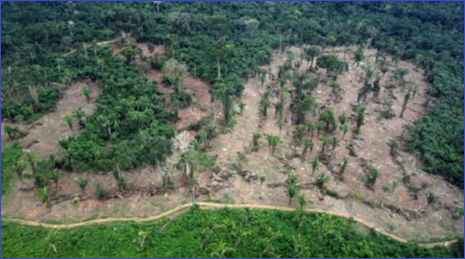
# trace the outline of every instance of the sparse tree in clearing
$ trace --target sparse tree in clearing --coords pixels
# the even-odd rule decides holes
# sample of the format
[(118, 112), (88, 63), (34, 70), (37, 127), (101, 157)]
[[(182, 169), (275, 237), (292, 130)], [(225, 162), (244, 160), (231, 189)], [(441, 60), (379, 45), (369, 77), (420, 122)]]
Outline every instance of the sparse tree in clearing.
[(428, 205), (430, 205), (437, 202), (438, 201), (438, 197), (434, 194), (435, 193), (429, 192), (427, 199)]
[(47, 186), (44, 187), (39, 189), (38, 192), (38, 199), (43, 202), (46, 206), (48, 209), (50, 206), (50, 201), (52, 194), (52, 193), (49, 187)]
[(322, 50), (318, 47), (312, 46), (314, 47), (310, 47), (305, 50), (305, 56), (308, 63), (310, 63), (309, 69), (313, 69), (314, 59), (320, 55), (321, 51)]
[(262, 114), (266, 119), (267, 116), (267, 110), (269, 107), (271, 103), (270, 102), (267, 98), (265, 98), (260, 101), (260, 106)]
[(337, 137), (333, 136), (330, 138), (330, 142), (333, 150), (339, 145), (339, 139), (338, 141)]
[(340, 129), (342, 132), (343, 133), (342, 140), (344, 140), (345, 136), (349, 129), (349, 126), (346, 124), (343, 125), (342, 126), (341, 124)]
[(289, 205), (290, 207), (292, 203), (292, 199), (296, 196), (299, 191), (299, 189), (297, 185), (299, 181), (299, 178), (297, 174), (291, 174), (286, 181), (285, 186), (286, 184), (286, 194), (288, 195), (289, 199)]
[(13, 127), (9, 125), (5, 126), (4, 130), (7, 134), (10, 139), (11, 140), (15, 140), (20, 132), (19, 128), (17, 127)]
[(280, 142), (281, 140), (279, 136), (275, 136), (275, 135), (270, 134), (268, 135), (267, 136), (267, 140), (269, 144), (270, 150), (272, 155), (274, 155), (276, 147)]
[(301, 156), (301, 160), (302, 162), (305, 161), (306, 156), (308, 151), (312, 152), (314, 145), (314, 144), (311, 140), (307, 139), (304, 139), (303, 142), (304, 147)]
[(372, 190), (374, 189), (374, 185), (375, 185), (377, 180), (379, 176), (379, 171), (375, 168), (372, 166), (370, 166), (368, 176), (367, 174), (366, 186)]
[(281, 102), (278, 102), (274, 104), (275, 108), (275, 118), (278, 118), (278, 114), (279, 115), (280, 115), (279, 117), (282, 118), (281, 113), (282, 115), (283, 110), (283, 106)]
[(243, 115), (243, 112), (246, 106), (246, 104), (241, 101), (240, 101), (238, 105), (240, 109), (240, 115)]
[(322, 150), (321, 148), (321, 153), (324, 153), (325, 151), (325, 149), (329, 142), (328, 138), (324, 136), (325, 137), (321, 137), (320, 139)]
[(170, 77), (170, 82), (178, 93), (181, 93), (183, 89), (182, 88), (185, 75), (187, 72), (187, 67), (184, 62), (179, 62), (175, 59), (171, 57), (164, 65), (162, 71), (169, 79)]
[(342, 175), (345, 171), (348, 164), (349, 160), (347, 157), (343, 157), (343, 161), (342, 165), (340, 169), (340, 174)]
[(304, 206), (307, 204), (307, 200), (306, 200), (304, 195), (302, 194), (303, 195), (298, 195), (297, 198), (299, 205), (299, 211), (303, 211)]
[(23, 173), (26, 167), (26, 166), (23, 162), (19, 161), (15, 161), (15, 162), (12, 168), (12, 172), (17, 175), (22, 185), (24, 184), (23, 177)]
[(379, 94), (381, 90), (381, 88), (380, 84), (381, 78), (378, 76), (373, 83), (372, 91), (373, 91), (375, 99), (376, 98), (380, 97), (379, 96)]
[(84, 128), (85, 126), (83, 119), (86, 115), (84, 111), (83, 112), (82, 108), (80, 108), (76, 109), (73, 113), (73, 117), (75, 117), (78, 121), (79, 124), (81, 128)]
[(325, 129), (327, 132), (331, 132), (337, 129), (337, 124), (335, 116), (334, 111), (331, 107), (328, 107), (324, 112), (320, 114), (320, 121), (321, 121), (326, 124)]
[(346, 123), (347, 119), (347, 117), (345, 113), (343, 114), (341, 114), (338, 118), (341, 125), (344, 125)]
[(232, 98), (235, 92), (234, 86), (230, 84), (220, 83), (216, 85), (215, 84), (214, 95), (222, 102), (224, 119), (223, 120), (223, 124), (227, 124), (231, 116), (231, 109), (233, 104), (233, 100)]
[(359, 65), (359, 64), (362, 60), (363, 62), (364, 57), (364, 53), (362, 48), (358, 48), (354, 53), (354, 60), (356, 63), (358, 67)]
[(62, 174), (61, 175), (58, 171), (54, 170), (52, 171), (51, 171), (49, 175), (49, 179), (53, 181), (55, 184), (55, 191), (57, 191), (59, 187), (59, 179), (61, 178)]
[(74, 121), (72, 116), (67, 115), (67, 116), (64, 117), (64, 121), (66, 122), (68, 126), (71, 130), (71, 131), (75, 130), (73, 129), (73, 125)]
[(324, 188), (324, 185), (329, 182), (330, 179), (329, 176), (324, 173), (320, 173), (317, 177), (317, 184), (320, 188)]
[(266, 79), (266, 71), (265, 73), (261, 73), (260, 76), (260, 84), (262, 88)]
[(302, 145), (302, 140), (305, 135), (306, 131), (306, 126), (302, 124), (301, 124), (297, 126), (295, 131), (294, 134), (293, 138), (295, 142), (296, 146), (300, 146), (301, 143)]
[(318, 163), (319, 164), (318, 160), (315, 156), (315, 158), (313, 158), (311, 162), (312, 168), (312, 172), (313, 174), (318, 167)]
[(88, 179), (85, 178), (81, 176), (75, 180), (76, 183), (81, 191), (81, 198), (83, 198), (85, 193), (85, 189), (88, 183)]
[(281, 132), (284, 125), (284, 123), (283, 119), (278, 119), (277, 124), (280, 130), (280, 134), (281, 136)]
[(400, 116), (400, 118), (403, 118), (403, 115), (407, 107), (407, 105), (411, 97), (411, 93), (409, 90), (404, 97), (403, 105), (402, 106), (402, 110)]
[(313, 134), (315, 129), (316, 129), (316, 125), (315, 124), (312, 120), (308, 120), (306, 123), (307, 129), (307, 136), (311, 136), (311, 138), (313, 138)]
[(392, 139), (387, 143), (390, 148), (390, 155), (394, 157), (397, 155), (398, 145), (397, 141), (393, 139)]
[(87, 103), (90, 103), (91, 97), (91, 91), (88, 87), (84, 87), (82, 90), (82, 94), (85, 96)]
[(358, 134), (360, 133), (361, 126), (364, 125), (365, 112), (366, 108), (363, 106), (361, 107), (359, 107), (357, 111), (356, 124), (356, 128), (355, 133)]
[(254, 132), (252, 137), (253, 143), (253, 145), (252, 150), (254, 151), (258, 151), (259, 149), (259, 144), (258, 142), (261, 137), (261, 134), (258, 132)]
[(317, 137), (319, 137), (320, 133), (320, 131), (323, 127), (323, 125), (321, 121), (317, 121), (316, 123), (315, 121), (315, 126), (317, 130)]

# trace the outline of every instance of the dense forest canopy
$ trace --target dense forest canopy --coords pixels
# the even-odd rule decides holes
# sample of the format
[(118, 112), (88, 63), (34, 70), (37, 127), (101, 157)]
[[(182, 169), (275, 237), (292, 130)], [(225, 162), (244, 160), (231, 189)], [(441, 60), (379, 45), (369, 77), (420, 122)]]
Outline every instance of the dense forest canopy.
[[(102, 257), (175, 257), (258, 258), (321, 258), (347, 257), (374, 258), (395, 257), (417, 258), (421, 257), (430, 258), (463, 257), (463, 239), (449, 248), (439, 247), (432, 249), (423, 248), (413, 243), (401, 243), (370, 230), (364, 230), (352, 220), (324, 214), (316, 214), (306, 213), (298, 210), (294, 212), (222, 209), (217, 211), (202, 210), (194, 208), (171, 223), (169, 219), (143, 223), (121, 223), (93, 225), (70, 229), (52, 230), (46, 228), (21, 226), (14, 223), (2, 223), (2, 257)], [(17, 240), (23, 240), (22, 245), (18, 245)]]
[[(139, 41), (163, 45), (168, 56), (185, 62), (189, 71), (218, 87), (224, 84), (239, 96), (242, 90), (243, 78), (255, 74), (260, 66), (269, 62), (273, 49), (288, 45), (312, 44), (325, 47), (370, 44), (381, 52), (389, 53), (396, 58), (410, 59), (425, 69), (432, 86), (428, 91), (434, 99), (427, 114), (410, 127), (407, 139), (409, 148), (422, 159), (426, 171), (444, 176), (452, 182), (463, 188), (463, 43), (463, 4), (459, 2), (223, 2), (97, 2), (90, 4), (86, 2), (2, 2), (2, 118), (17, 121), (31, 121), (51, 109), (60, 97), (63, 86), (75, 79), (90, 79), (98, 82), (104, 90), (99, 97), (97, 111), (81, 125), (87, 129), (79, 136), (63, 142), (64, 158), (57, 162), (59, 166), (81, 170), (110, 170), (115, 157), (126, 157), (121, 167), (126, 169), (147, 163), (154, 164), (162, 162), (169, 153), (174, 132), (168, 122), (175, 116), (162, 105), (163, 95), (149, 90), (155, 85), (136, 75), (137, 70), (131, 58), (124, 62), (113, 57), (107, 48), (97, 48), (96, 42), (114, 39), (124, 32), (129, 33)], [(75, 55), (62, 55), (75, 48), (79, 49)], [(128, 48), (127, 55), (137, 55)], [(159, 145), (156, 152), (153, 147)]]

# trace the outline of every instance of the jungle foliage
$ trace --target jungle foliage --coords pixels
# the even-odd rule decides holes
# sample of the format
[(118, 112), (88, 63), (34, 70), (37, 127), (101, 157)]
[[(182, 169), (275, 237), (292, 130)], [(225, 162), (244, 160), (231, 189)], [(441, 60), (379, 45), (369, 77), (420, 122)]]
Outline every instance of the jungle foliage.
[[(52, 108), (59, 97), (64, 86), (74, 79), (90, 79), (98, 82), (104, 91), (99, 98), (98, 112), (86, 119), (86, 132), (66, 143), (67, 156), (64, 166), (80, 169), (110, 170), (111, 156), (137, 157), (141, 159), (128, 159), (122, 167), (129, 168), (145, 163), (159, 163), (169, 151), (169, 141), (172, 131), (166, 122), (171, 117), (160, 103), (163, 97), (152, 90), (155, 86), (138, 76), (132, 52), (124, 51), (131, 57), (124, 63), (112, 57), (108, 50), (96, 47), (95, 42), (114, 39), (119, 36), (121, 31), (129, 32), (139, 41), (163, 45), (168, 57), (185, 62), (190, 73), (218, 86), (234, 86), (236, 95), (240, 95), (243, 88), (243, 78), (254, 75), (260, 66), (269, 62), (273, 50), (288, 45), (312, 44), (324, 47), (365, 45), (368, 39), (381, 54), (390, 53), (396, 59), (410, 59), (419, 67), (424, 68), (432, 85), (427, 91), (434, 98), (429, 106), (428, 113), (411, 127), (407, 137), (408, 147), (421, 158), (427, 171), (441, 175), (463, 188), (463, 124), (463, 4), (450, 2), (323, 2), (223, 2), (219, 3), (193, 2), (102, 2), (89, 4), (82, 2), (2, 2), (2, 119), (21, 121), (33, 120)], [(153, 154), (156, 161), (147, 157), (147, 147), (155, 143), (164, 143), (159, 154)], [(65, 57), (61, 54), (76, 48), (77, 53)], [(159, 65), (159, 57), (154, 57), (153, 67)], [(110, 147), (103, 144), (111, 140)]]
[(119, 223), (92, 225), (77, 228), (56, 230), (37, 227), (32, 227), (2, 222), (2, 257), (125, 257), (129, 258), (170, 257), (184, 258), (199, 257), (229, 257), (242, 258), (261, 257), (306, 258), (325, 257), (363, 257), (382, 258), (387, 257), (428, 258), (463, 257), (463, 240), (450, 248), (438, 247), (433, 249), (423, 248), (413, 243), (401, 243), (378, 233), (374, 230), (362, 232), (355, 221), (326, 214), (304, 212), (299, 209), (293, 212), (241, 209), (201, 210), (195, 207), (172, 222), (167, 219), (144, 223)]

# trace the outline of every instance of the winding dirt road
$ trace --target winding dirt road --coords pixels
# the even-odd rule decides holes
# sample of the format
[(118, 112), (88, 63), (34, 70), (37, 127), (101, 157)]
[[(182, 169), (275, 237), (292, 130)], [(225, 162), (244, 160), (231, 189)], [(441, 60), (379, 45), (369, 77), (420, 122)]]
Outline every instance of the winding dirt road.
[[(53, 224), (43, 223), (18, 219), (6, 218), (1, 219), (2, 222), (11, 222), (23, 225), (56, 229), (66, 229), (79, 227), (87, 225), (117, 222), (142, 222), (153, 221), (187, 209), (193, 206), (193, 203), (187, 203), (155, 216), (144, 218), (113, 218), (97, 219), (84, 222), (65, 224)], [(198, 202), (197, 204), (203, 209), (239, 208), (264, 209), (286, 211), (293, 211), (296, 209), (292, 207), (271, 206), (269, 205), (253, 204), (224, 204), (204, 202)], [(352, 218), (357, 222), (375, 230), (380, 233), (400, 242), (406, 243), (410, 241), (388, 233), (374, 224), (363, 219), (344, 213), (327, 210), (308, 208), (303, 211), (318, 213), (326, 213), (328, 214), (346, 218)], [(452, 240), (433, 243), (423, 243), (417, 244), (422, 247), (430, 248), (438, 246), (449, 246), (457, 242), (457, 238)]]

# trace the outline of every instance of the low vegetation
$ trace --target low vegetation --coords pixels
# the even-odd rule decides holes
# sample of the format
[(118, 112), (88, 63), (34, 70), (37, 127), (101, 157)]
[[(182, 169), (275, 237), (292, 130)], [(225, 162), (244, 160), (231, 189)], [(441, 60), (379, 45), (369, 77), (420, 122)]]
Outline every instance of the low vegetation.
[[(373, 231), (361, 232), (355, 221), (325, 214), (309, 213), (298, 210), (291, 212), (264, 210), (237, 209), (205, 210), (194, 208), (173, 221), (165, 219), (153, 222), (141, 223), (119, 223), (92, 225), (70, 229), (55, 230), (37, 227), (24, 226), (13, 223), (2, 223), (2, 257), (137, 257), (141, 258), (154, 257), (240, 257), (282, 257), (286, 258), (303, 257), (391, 257), (430, 258), (463, 257), (463, 240), (448, 248), (439, 247), (432, 249), (420, 247), (413, 243), (401, 243)], [(300, 197), (298, 207), (307, 204)]]

